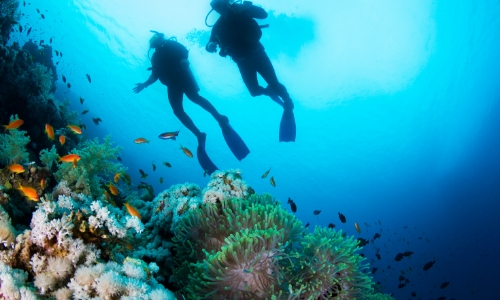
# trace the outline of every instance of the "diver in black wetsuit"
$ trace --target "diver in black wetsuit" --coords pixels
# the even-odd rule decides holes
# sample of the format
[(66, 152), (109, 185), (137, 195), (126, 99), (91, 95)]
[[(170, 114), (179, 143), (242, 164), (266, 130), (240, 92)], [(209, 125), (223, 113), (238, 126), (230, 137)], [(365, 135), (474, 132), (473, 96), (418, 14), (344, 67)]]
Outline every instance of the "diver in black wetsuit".
[[(249, 1), (245, 1), (241, 4), (233, 3), (232, 5), (229, 0), (213, 0), (211, 3), (212, 9), (219, 13), (220, 17), (213, 26), (210, 39), (206, 46), (207, 51), (213, 53), (217, 51), (217, 44), (220, 48), (220, 56), (224, 57), (228, 55), (236, 62), (244, 82), (247, 88), (252, 96), (267, 95), (271, 97), (278, 95), (284, 103), (284, 109), (293, 109), (294, 105), (286, 89), (278, 80), (272, 64), (264, 49), (263, 45), (259, 41), (262, 35), (260, 27), (254, 19), (263, 19), (267, 18), (267, 12), (260, 7), (254, 5)], [(265, 88), (259, 85), (257, 78), (257, 73), (259, 73), (269, 86)]]
[(151, 59), (152, 67), (152, 73), (147, 81), (143, 83), (138, 83), (133, 89), (133, 93), (138, 93), (159, 79), (161, 83), (168, 87), (168, 98), (174, 113), (184, 126), (188, 128), (198, 139), (198, 144), (204, 148), (206, 137), (206, 133), (200, 131), (196, 126), (192, 120), (186, 113), (183, 108), (183, 96), (184, 94), (193, 102), (197, 104), (210, 113), (216, 119), (223, 130), (227, 127), (228, 119), (226, 116), (220, 114), (210, 102), (198, 93), (200, 89), (195, 79), (189, 66), (188, 57), (188, 51), (183, 45), (172, 39), (166, 39), (163, 34), (156, 32), (154, 36), (150, 39), (150, 48), (156, 49)]

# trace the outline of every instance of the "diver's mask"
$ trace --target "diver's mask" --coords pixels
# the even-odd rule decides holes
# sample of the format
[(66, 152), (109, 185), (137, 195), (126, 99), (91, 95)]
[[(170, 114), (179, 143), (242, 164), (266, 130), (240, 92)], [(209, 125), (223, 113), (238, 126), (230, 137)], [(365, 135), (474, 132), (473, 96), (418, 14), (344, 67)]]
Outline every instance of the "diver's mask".
[(151, 61), (150, 56), (150, 50), (154, 48), (156, 48), (161, 45), (161, 43), (165, 40), (165, 36), (164, 34), (157, 31), (151, 30), (149, 31), (155, 34), (150, 38), (149, 43), (148, 57)]

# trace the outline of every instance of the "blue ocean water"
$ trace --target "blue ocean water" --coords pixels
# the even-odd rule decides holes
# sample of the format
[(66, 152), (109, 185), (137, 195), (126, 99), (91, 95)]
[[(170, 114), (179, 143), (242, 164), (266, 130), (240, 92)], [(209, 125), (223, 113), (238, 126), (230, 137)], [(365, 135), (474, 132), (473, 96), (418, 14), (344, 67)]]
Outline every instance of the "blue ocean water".
[[(32, 33), (13, 34), (13, 41), (52, 41), (52, 47), (64, 54), (53, 58), (58, 64), (57, 97), (70, 99), (72, 109), (91, 111), (81, 117), (90, 138), (112, 135), (114, 143), (124, 148), (121, 156), (135, 183), (140, 181), (139, 168), (149, 174), (146, 180), (159, 193), (173, 184), (192, 182), (204, 187), (208, 181), (197, 161), (182, 154), (180, 145), (195, 151), (197, 140), (174, 116), (168, 103), (165, 87), (158, 82), (138, 94), (131, 93), (135, 84), (149, 77), (148, 42), (153, 29), (175, 37), (190, 49), (190, 61), (203, 95), (222, 113), (226, 115), (250, 148), (251, 154), (241, 162), (234, 158), (224, 141), (219, 127), (210, 115), (186, 99), (183, 106), (199, 128), (208, 134), (207, 153), (220, 169), (241, 169), (245, 180), (259, 193), (272, 193), (285, 205), (288, 198), (292, 198), (298, 206), (297, 217), (312, 226), (333, 224), (349, 234), (372, 240), (376, 232), (382, 234), (363, 250), (385, 292), (394, 294), (397, 299), (410, 299), (412, 291), (421, 299), (436, 299), (441, 296), (458, 299), (500, 299), (497, 282), (500, 265), (498, 224), (500, 192), (499, 73), (500, 1), (366, 1), (255, 1), (269, 11), (269, 18), (260, 23), (271, 25), (263, 33), (262, 41), (281, 81), (287, 88), (295, 102), (297, 137), (296, 143), (278, 143), (278, 130), (282, 109), (266, 97), (252, 98), (246, 90), (234, 62), (203, 50), (211, 30), (204, 24), (210, 1), (103, 1), (89, 0), (25, 1), (21, 24), (33, 28)], [(166, 141), (156, 138), (161, 132), (179, 130), (178, 141)], [(276, 183), (275, 187), (260, 176), (270, 168)], [(398, 262), (394, 259), (397, 253), (411, 251), (413, 255)], [(411, 282), (398, 289), (400, 274)], [(141, 136), (151, 141), (137, 146), (133, 141)], [(422, 266), (429, 261), (436, 261), (431, 269), (424, 271)], [(347, 216), (347, 224), (339, 222), (338, 211)], [(206, 20), (213, 25), (218, 16), (213, 12)], [(60, 79), (63, 74), (71, 84), (70, 90)], [(354, 221), (360, 224), (362, 233), (355, 232)], [(102, 123), (95, 125), (91, 118), (102, 118)], [(172, 168), (163, 167), (162, 162), (171, 162)], [(439, 288), (443, 282), (451, 282), (445, 289)]]

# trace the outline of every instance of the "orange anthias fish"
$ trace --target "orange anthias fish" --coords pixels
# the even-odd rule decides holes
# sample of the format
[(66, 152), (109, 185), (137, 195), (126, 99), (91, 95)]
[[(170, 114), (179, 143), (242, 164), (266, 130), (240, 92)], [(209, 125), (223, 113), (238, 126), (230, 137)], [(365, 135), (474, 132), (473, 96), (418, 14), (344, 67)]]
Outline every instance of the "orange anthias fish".
[(119, 192), (116, 186), (115, 186), (110, 182), (108, 186), (112, 195), (116, 196), (120, 193)]
[(11, 164), (11, 165), (7, 167), (11, 172), (16, 173), (16, 174), (25, 172), (25, 170), (23, 166), (19, 164)]
[(138, 138), (134, 140), (134, 143), (139, 144), (145, 143), (149, 143), (149, 141), (144, 138)]
[(40, 181), (40, 187), (43, 189), (45, 189), (46, 185), (46, 179), (44, 178), (43, 177)]
[(30, 200), (34, 201), (38, 201), (39, 199), (38, 195), (35, 189), (30, 187), (24, 187), (20, 185), (18, 189), (19, 190)]
[(361, 233), (361, 230), (358, 224), (359, 223), (354, 223), (355, 228), (358, 233)]
[(54, 140), (54, 131), (53, 127), (49, 124), (46, 124), (45, 127), (45, 132), (50, 140)]
[(64, 135), (60, 135), (59, 137), (59, 141), (61, 145), (64, 145), (66, 141), (66, 137)]
[(79, 161), (82, 158), (79, 155), (75, 154), (69, 154), (62, 157), (59, 157), (59, 161), (66, 162), (73, 162), (75, 160)]
[(71, 129), (69, 130), (71, 130), (76, 134), (82, 134), (82, 132), (81, 128), (77, 125), (68, 125), (67, 127)]
[(193, 156), (192, 152), (188, 149), (184, 147), (181, 145), (180, 144), (180, 148), (188, 157), (193, 158)]
[(121, 177), (121, 174), (117, 172), (114, 176), (113, 178), (115, 183), (119, 183), (118, 182)]
[(60, 158), (57, 160), (64, 162), (69, 162), (73, 163), (73, 167), (77, 168), (76, 167), (77, 163), (81, 158), (79, 155), (75, 154), (69, 154), (62, 157), (58, 157)]
[(124, 204), (127, 209), (127, 210), (130, 215), (138, 218), (141, 219), (141, 218), (140, 214), (136, 208), (132, 206), (128, 203), (126, 203)]
[(20, 119), (18, 119), (16, 120), (11, 122), (7, 125), (3, 125), (5, 129), (5, 131), (10, 130), (16, 129), (23, 125), (24, 121)]

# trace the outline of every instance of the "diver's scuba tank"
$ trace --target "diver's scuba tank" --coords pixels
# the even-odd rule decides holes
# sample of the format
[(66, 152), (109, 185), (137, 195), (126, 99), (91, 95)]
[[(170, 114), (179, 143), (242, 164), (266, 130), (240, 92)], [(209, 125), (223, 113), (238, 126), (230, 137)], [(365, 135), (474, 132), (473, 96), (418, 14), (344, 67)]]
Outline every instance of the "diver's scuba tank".
[[(254, 4), (251, 1), (237, 0), (229, 3), (231, 7), (239, 2), (243, 3), (240, 5), (245, 5), (250, 6)], [(205, 20), (205, 25), (208, 27), (212, 27), (216, 24), (209, 25), (207, 22), (209, 15), (214, 11), (213, 7), (207, 14)], [(263, 24), (258, 26), (261, 28), (268, 28), (269, 26), (269, 24)]]

